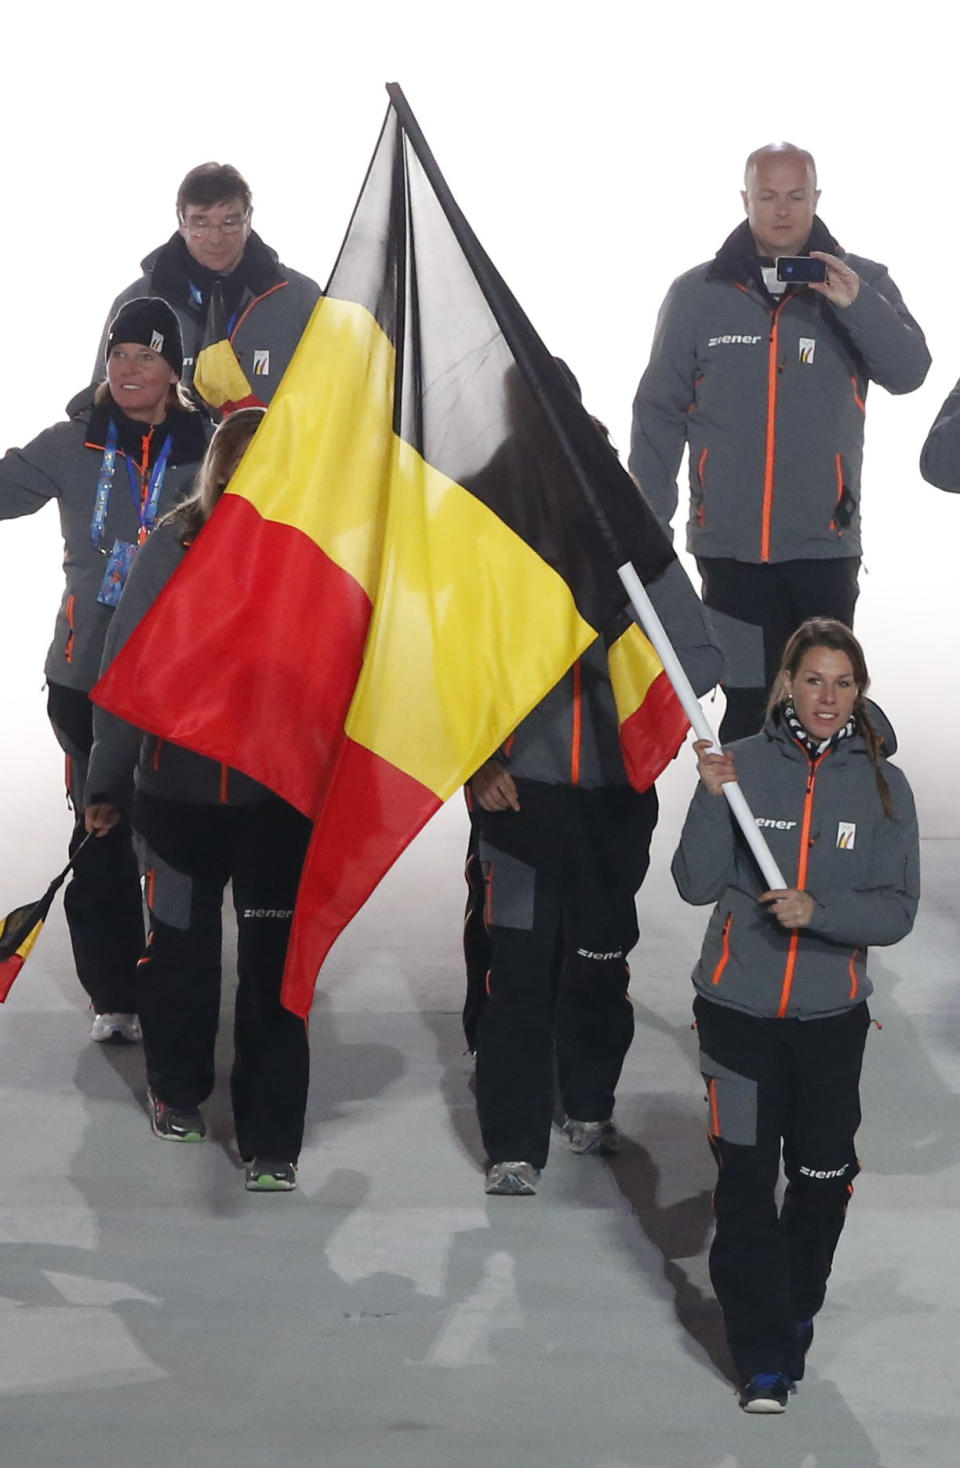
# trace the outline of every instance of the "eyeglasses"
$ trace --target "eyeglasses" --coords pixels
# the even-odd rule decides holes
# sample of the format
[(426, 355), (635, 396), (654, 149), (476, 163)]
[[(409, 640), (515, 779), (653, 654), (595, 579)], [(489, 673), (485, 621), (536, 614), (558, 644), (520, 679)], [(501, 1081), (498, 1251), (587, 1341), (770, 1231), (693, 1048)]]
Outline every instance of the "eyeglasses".
[(227, 236), (236, 235), (244, 228), (249, 218), (249, 213), (239, 215), (231, 215), (218, 222), (210, 222), (202, 220), (194, 222), (181, 217), (181, 221), (184, 227), (191, 236), (201, 238), (207, 237), (217, 231)]

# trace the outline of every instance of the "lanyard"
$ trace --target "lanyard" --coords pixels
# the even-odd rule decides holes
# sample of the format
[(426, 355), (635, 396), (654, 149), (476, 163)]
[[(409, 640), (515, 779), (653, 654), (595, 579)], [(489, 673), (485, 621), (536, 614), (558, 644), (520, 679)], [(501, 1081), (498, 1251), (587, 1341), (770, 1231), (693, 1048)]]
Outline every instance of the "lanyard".
[[(148, 479), (141, 475), (128, 454), (126, 459), (128, 476), (139, 528), (137, 543), (143, 545), (154, 525), (167, 464), (172, 450), (172, 435), (168, 434)], [(116, 465), (118, 434), (115, 422), (110, 419), (98, 482), (91, 525), (91, 537), (95, 548), (100, 549), (106, 522)]]
[[(192, 282), (188, 281), (188, 285), (193, 303), (200, 309), (204, 309), (205, 305), (203, 293), (197, 285)], [(232, 312), (227, 320), (225, 335), (228, 341), (234, 330), (240, 314), (238, 309)]]

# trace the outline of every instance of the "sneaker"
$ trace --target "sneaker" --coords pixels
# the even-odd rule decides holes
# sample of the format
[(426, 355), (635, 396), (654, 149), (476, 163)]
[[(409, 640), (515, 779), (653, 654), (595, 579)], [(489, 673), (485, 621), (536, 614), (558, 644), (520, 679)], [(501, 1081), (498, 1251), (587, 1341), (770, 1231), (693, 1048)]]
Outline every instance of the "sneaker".
[(792, 1379), (782, 1373), (758, 1373), (741, 1388), (739, 1395), (739, 1405), (745, 1412), (753, 1414), (779, 1414), (785, 1410), (789, 1394), (795, 1388)]
[(580, 1121), (567, 1117), (563, 1124), (563, 1131), (567, 1138), (570, 1150), (577, 1154), (587, 1154), (614, 1155), (622, 1149), (623, 1138), (614, 1122), (609, 1118), (602, 1121)]
[(99, 1043), (136, 1043), (141, 1041), (142, 1037), (140, 1022), (136, 1014), (119, 1012), (95, 1013), (90, 1032), (90, 1039)]
[(525, 1196), (534, 1195), (540, 1178), (540, 1172), (527, 1161), (506, 1161), (492, 1164), (486, 1174), (485, 1189), (486, 1193), (496, 1195)]
[(206, 1134), (206, 1126), (198, 1107), (173, 1107), (161, 1101), (148, 1089), (147, 1096), (152, 1130), (158, 1138), (180, 1142), (201, 1142)]
[(276, 1159), (256, 1157), (245, 1165), (245, 1187), (247, 1191), (262, 1192), (282, 1192), (295, 1190), (297, 1183), (297, 1169), (295, 1163)]

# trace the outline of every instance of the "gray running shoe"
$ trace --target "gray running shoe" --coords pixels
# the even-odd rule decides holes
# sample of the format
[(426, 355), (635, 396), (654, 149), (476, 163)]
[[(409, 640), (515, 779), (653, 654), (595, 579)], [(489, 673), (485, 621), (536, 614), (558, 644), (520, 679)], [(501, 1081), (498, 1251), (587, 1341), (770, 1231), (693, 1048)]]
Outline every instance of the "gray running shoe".
[(99, 1043), (138, 1043), (142, 1038), (140, 1023), (136, 1014), (117, 1012), (96, 1013), (91, 1026), (90, 1039)]
[(295, 1163), (276, 1159), (258, 1157), (247, 1163), (245, 1169), (245, 1187), (247, 1191), (262, 1192), (286, 1192), (294, 1190), (297, 1185), (297, 1169)]
[(161, 1101), (148, 1089), (147, 1096), (152, 1130), (158, 1138), (179, 1142), (201, 1142), (206, 1134), (206, 1126), (198, 1107), (172, 1107)]
[(567, 1118), (563, 1125), (563, 1131), (566, 1136), (571, 1151), (578, 1154), (596, 1153), (602, 1155), (613, 1155), (620, 1152), (624, 1139), (612, 1119), (600, 1121), (583, 1121)]
[(506, 1161), (492, 1164), (486, 1173), (485, 1190), (487, 1194), (506, 1196), (534, 1196), (541, 1173), (527, 1161)]

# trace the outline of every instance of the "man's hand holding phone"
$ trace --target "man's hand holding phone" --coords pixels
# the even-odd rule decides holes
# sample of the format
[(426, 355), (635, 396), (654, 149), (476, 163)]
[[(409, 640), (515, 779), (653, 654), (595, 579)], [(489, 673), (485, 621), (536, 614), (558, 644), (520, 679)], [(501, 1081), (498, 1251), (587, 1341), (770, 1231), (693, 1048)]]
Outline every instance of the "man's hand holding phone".
[(854, 270), (839, 258), (821, 251), (811, 251), (808, 256), (778, 257), (776, 263), (778, 280), (797, 285), (803, 284), (809, 289), (826, 297), (835, 307), (844, 308), (852, 304), (859, 292), (860, 278)]

